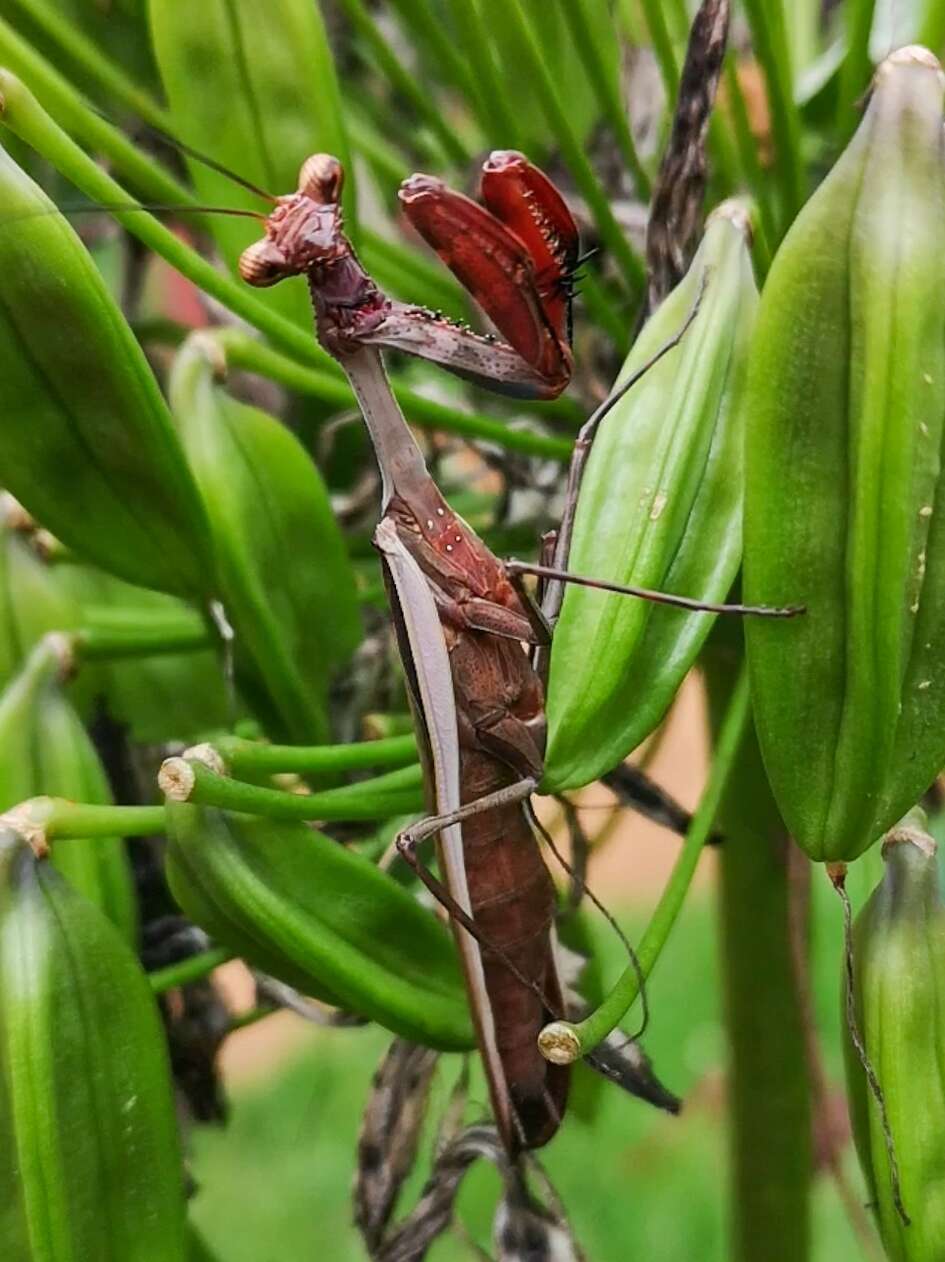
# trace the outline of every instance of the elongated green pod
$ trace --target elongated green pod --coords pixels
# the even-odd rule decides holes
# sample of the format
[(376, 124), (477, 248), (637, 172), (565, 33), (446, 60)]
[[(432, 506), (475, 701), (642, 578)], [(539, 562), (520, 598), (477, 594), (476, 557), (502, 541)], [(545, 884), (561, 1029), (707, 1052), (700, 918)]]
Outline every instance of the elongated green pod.
[(399, 884), (366, 859), (300, 823), (277, 823), (257, 817), (166, 801), (168, 837), (167, 874), (173, 894), (187, 915), (223, 944), (250, 962), (305, 992), (326, 998), (377, 1022), (408, 1039), (445, 1050), (472, 1048), (474, 1037), (455, 949), (446, 927)]
[(882, 1238), (891, 1262), (940, 1262), (945, 1256), (945, 1086), (941, 1070), (945, 1059), (945, 906), (941, 894), (935, 841), (925, 832), (922, 812), (914, 811), (892, 830), (884, 844), (885, 874), (857, 919), (854, 930), (853, 962), (856, 1023), (882, 1091), (897, 1166), (901, 1202), (910, 1221), (907, 1226), (895, 1204), (894, 1185), (882, 1116), (847, 1030), (845, 1049), (849, 1106), (855, 1142)]
[[(300, 166), (312, 152), (330, 152), (340, 159), (347, 173), (343, 197), (347, 228), (355, 235), (355, 201), (353, 175), (333, 59), (319, 5), (308, 0), (201, 0), (200, 4), (182, 5), (176, 0), (149, 0), (148, 7), (154, 47), (175, 124), (181, 138), (271, 194), (280, 195), (295, 191)], [(265, 211), (265, 202), (204, 165), (192, 160), (189, 169), (200, 199), (211, 206), (236, 206)], [(211, 226), (224, 257), (234, 273), (240, 253), (258, 237), (258, 225), (241, 218), (215, 216)], [(302, 283), (268, 290), (259, 298), (310, 329), (312, 317), (307, 290)]]
[[(49, 636), (32, 650), (21, 670), (0, 694), (0, 812), (38, 795), (58, 796), (91, 804), (111, 804), (112, 796), (103, 767), (79, 716), (64, 693), (62, 681), (62, 641)], [(120, 838), (91, 838), (57, 845), (52, 863), (74, 888), (103, 911), (130, 944), (135, 941), (137, 928), (136, 902), (129, 863)]]
[(77, 894), (15, 834), (0, 830), (0, 1233), (5, 1257), (21, 1262), (182, 1262), (187, 1257), (183, 1177), (165, 1046), (158, 1015), (143, 972), (115, 930), (93, 905)]
[(213, 574), (208, 559), (208, 534), (202, 506), (165, 405), (145, 357), (88, 254), (70, 226), (41, 191), (0, 148), (0, 200), (5, 208), (0, 253), (0, 482), (69, 547), (107, 570), (138, 584), (185, 595), (202, 596), (213, 593)]
[(170, 388), (174, 414), (210, 519), (223, 602), (235, 632), (235, 646), (241, 682), (274, 737), (285, 736), (298, 743), (317, 743), (327, 737), (326, 694), (330, 673), (350, 655), (360, 639), (360, 623), (353, 572), (320, 475), (296, 438), (273, 417), (232, 400), (214, 381), (213, 344), (198, 335), (190, 339), (176, 359)]
[[(685, 278), (648, 321), (617, 382), (639, 369), (683, 326), (701, 292), (699, 311), (677, 347), (666, 354), (604, 418), (590, 454), (578, 501), (569, 565), (573, 573), (717, 602), (724, 600), (739, 568), (741, 549), (742, 466), (740, 397), (757, 298), (750, 262), (747, 217), (737, 205), (728, 202), (711, 217), (702, 243)], [(713, 617), (573, 585), (567, 589), (553, 639), (547, 705), (549, 733), (543, 789), (550, 792), (582, 786), (617, 764), (658, 726), (711, 627)]]
[(941, 457), (945, 420), (945, 178), (941, 68), (924, 48), (897, 51), (879, 67), (870, 104), (856, 136), (788, 233), (767, 279), (752, 353), (746, 402), (745, 598), (753, 602), (804, 603), (808, 614), (787, 624), (748, 619), (746, 630), (757, 729), (767, 772), (781, 812), (797, 842), (816, 860), (849, 860), (864, 850), (915, 802), (945, 762), (945, 527)]

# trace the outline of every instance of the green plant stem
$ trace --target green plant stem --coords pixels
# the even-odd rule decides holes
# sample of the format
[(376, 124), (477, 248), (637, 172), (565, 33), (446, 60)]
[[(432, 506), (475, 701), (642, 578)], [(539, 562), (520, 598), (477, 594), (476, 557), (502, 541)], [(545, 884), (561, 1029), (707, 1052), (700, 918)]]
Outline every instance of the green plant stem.
[(523, 60), (522, 72), (529, 84), (529, 89), (536, 94), (574, 180), (590, 211), (603, 241), (615, 260), (631, 293), (638, 296), (643, 290), (645, 282), (645, 268), (616, 220), (607, 194), (599, 182), (582, 143), (573, 131), (564, 98), (543, 57), (541, 44), (521, 0), (505, 0), (505, 16), (515, 33), (517, 45)]
[[(730, 1051), (728, 1085), (731, 1176), (729, 1203), (733, 1234), (731, 1262), (805, 1262), (809, 1255), (812, 1159), (809, 1057), (801, 986), (806, 978), (806, 943), (803, 889), (798, 889), (789, 855), (790, 842), (770, 792), (753, 729), (750, 725), (739, 751), (718, 815), (721, 830), (719, 900), (724, 1013)], [(718, 634), (706, 655), (712, 725), (716, 727), (729, 695), (734, 670), (730, 656), (721, 655)]]
[(491, 115), (481, 87), (461, 45), (454, 40), (442, 20), (442, 15), (434, 11), (431, 0), (392, 0), (392, 4), (419, 44), (425, 45), (430, 55), (430, 65), (436, 68), (438, 77), (447, 81), (465, 97), (479, 121), (485, 136), (490, 132)]
[(323, 772), (338, 772), (385, 766), (395, 768), (415, 764), (417, 759), (416, 738), (411, 734), (384, 739), (338, 745), (303, 746), (277, 745), (247, 740), (226, 734), (213, 740), (213, 747), (223, 759), (230, 774), (238, 778), (244, 775), (288, 773), (307, 774)]
[(644, 201), (648, 201), (651, 193), (651, 180), (639, 157), (630, 127), (627, 112), (621, 97), (618, 82), (608, 71), (600, 55), (599, 48), (593, 37), (593, 23), (586, 0), (563, 0), (560, 6), (589, 83), (596, 96), (601, 113), (608, 121), (621, 154), (633, 178), (638, 196)]
[[(591, 318), (608, 336), (616, 349), (623, 354), (628, 351), (632, 327), (631, 315), (623, 314), (596, 274), (592, 271), (588, 270), (579, 284), (580, 300)], [(560, 398), (556, 403), (564, 403)]]
[(803, 202), (805, 194), (805, 176), (801, 145), (801, 129), (800, 118), (793, 92), (793, 74), (781, 0), (745, 0), (745, 9), (751, 31), (753, 45), (764, 75), (777, 159), (774, 168), (775, 176), (780, 180), (782, 195), (782, 224), (785, 228), (792, 221)]
[(215, 947), (165, 967), (149, 972), (148, 977), (152, 992), (157, 995), (205, 978), (219, 967), (234, 958), (233, 953), (222, 947)]
[(360, 0), (340, 0), (340, 5), (357, 33), (364, 41), (378, 67), (398, 94), (408, 101), (418, 117), (437, 138), (447, 158), (453, 163), (463, 164), (469, 160), (469, 152), (454, 130), (449, 126), (438, 104), (426, 88), (422, 86), (398, 60), (385, 37)]
[(667, 104), (670, 111), (674, 108), (679, 86), (679, 70), (674, 49), (664, 13), (663, 0), (642, 0), (642, 8), (667, 98)]
[(211, 647), (218, 641), (200, 614), (183, 611), (177, 617), (159, 616), (136, 610), (102, 610), (103, 614), (112, 614), (97, 621), (95, 608), (83, 608), (83, 626), (69, 634), (80, 660), (112, 660), (193, 651)]
[[(191, 192), (140, 149), (119, 130), (89, 107), (80, 95), (58, 71), (13, 30), (9, 24), (0, 17), (0, 65), (23, 81), (27, 91), (40, 95), (50, 117), (89, 148), (107, 155), (121, 175), (143, 196), (162, 204), (196, 204)], [(13, 90), (9, 75), (3, 75), (7, 90)], [(119, 200), (130, 200), (125, 192), (114, 185), (120, 195)]]
[(573, 1026), (582, 1054), (592, 1051), (622, 1020), (639, 994), (641, 978), (648, 979), (675, 924), (694, 875), (702, 849), (712, 829), (722, 796), (732, 771), (749, 719), (749, 697), (747, 672), (743, 671), (733, 693), (720, 729), (708, 780), (686, 835), (685, 842), (651, 919), (636, 950), (636, 963), (628, 966), (604, 1002), (585, 1019)]
[(154, 99), (150, 94), (137, 86), (110, 58), (103, 54), (83, 30), (44, 0), (13, 0), (17, 7), (25, 13), (74, 66), (83, 72), (90, 82), (97, 83), (110, 98), (153, 127), (165, 131), (173, 131), (171, 116)]
[(448, 6), (455, 24), (459, 43), (469, 63), (474, 80), (479, 85), (482, 101), (482, 122), (485, 133), (493, 144), (502, 147), (519, 148), (521, 144), (520, 131), (511, 102), (511, 94), (506, 91), (497, 71), (489, 35), (480, 0), (449, 0)]
[(422, 769), (416, 764), (352, 785), (329, 789), (308, 795), (300, 795), (262, 787), (218, 775), (197, 759), (168, 759), (162, 769), (162, 785), (167, 793), (166, 768), (176, 776), (185, 769), (179, 765), (184, 763), (192, 774), (185, 797), (172, 790), (175, 799), (222, 809), (261, 815), (274, 820), (370, 820), (422, 810), (424, 801)]
[(856, 127), (858, 119), (857, 102), (869, 85), (872, 69), (869, 51), (869, 44), (875, 9), (875, 0), (847, 0), (843, 13), (847, 44), (846, 54), (840, 66), (837, 115), (837, 126), (840, 140), (845, 143)]
[[(501, 422), (481, 414), (458, 411), (407, 388), (394, 385), (394, 392), (409, 421), (417, 427), (453, 433), (465, 439), (492, 442), (506, 449), (563, 461), (570, 459), (572, 445), (569, 440), (511, 428)], [(226, 328), (214, 334), (223, 348), (228, 363), (233, 367), (255, 372), (297, 392), (312, 395), (337, 407), (356, 407), (351, 388), (342, 380), (317, 369), (308, 368), (236, 329)]]
[[(50, 116), (21, 81), (5, 71), (0, 71), (0, 119), (92, 200), (106, 205), (117, 220), (131, 233), (163, 257), (182, 274), (271, 339), (273, 343), (297, 359), (328, 372), (338, 371), (331, 357), (319, 347), (312, 336), (260, 302), (247, 286), (220, 272), (150, 214), (141, 211), (134, 199), (74, 142)], [(130, 206), (128, 213), (110, 209), (125, 202)], [(155, 176), (154, 164), (149, 164), (147, 178)], [(191, 195), (184, 190), (187, 200), (193, 201)]]
[(758, 152), (757, 142), (751, 130), (747, 108), (739, 77), (736, 56), (731, 52), (726, 55), (724, 70), (724, 81), (740, 163), (747, 183), (758, 209), (759, 218), (755, 230), (755, 237), (763, 258), (769, 260), (771, 256), (771, 242), (777, 239), (777, 219), (771, 196), (771, 181), (762, 170)]
[(41, 833), (46, 840), (109, 837), (149, 836), (164, 832), (164, 806), (120, 806), (77, 803), (63, 798), (42, 796), (34, 798), (14, 809), (24, 825)]

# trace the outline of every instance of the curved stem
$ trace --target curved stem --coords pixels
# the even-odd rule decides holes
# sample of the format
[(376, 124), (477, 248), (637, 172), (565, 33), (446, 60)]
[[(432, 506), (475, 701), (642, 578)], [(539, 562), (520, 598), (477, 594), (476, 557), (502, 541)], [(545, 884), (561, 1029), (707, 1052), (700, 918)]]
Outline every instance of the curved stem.
[(695, 872), (700, 854), (712, 830), (721, 799), (733, 769), (749, 719), (749, 695), (747, 671), (744, 667), (734, 690), (721, 726), (709, 777), (687, 833), (685, 842), (657, 906), (636, 950), (637, 962), (628, 966), (604, 1002), (584, 1020), (570, 1026), (580, 1056), (589, 1053), (619, 1024), (639, 994), (641, 980), (649, 977), (673, 929)]
[[(782, 5), (765, 0), (745, 0), (745, 9), (749, 24), (754, 48), (764, 74), (777, 159), (774, 170), (781, 183), (782, 195), (781, 218), (784, 226), (791, 222), (802, 204), (805, 193), (805, 171), (801, 149), (801, 129), (800, 116), (794, 97), (792, 67)], [(777, 245), (776, 239), (768, 244)]]
[[(753, 730), (748, 729), (718, 816), (726, 840), (720, 851), (719, 902), (724, 1013), (729, 1048), (728, 1083), (731, 1180), (728, 1193), (733, 1262), (805, 1262), (809, 1255), (813, 1153), (810, 1080), (803, 993), (808, 971), (806, 891), (803, 880), (808, 861), (796, 850), (804, 866), (799, 870), (791, 865), (792, 844), (771, 795)], [(713, 720), (724, 705), (732, 673), (716, 653), (709, 661), (708, 675)]]
[[(507, 450), (563, 461), (570, 459), (572, 444), (568, 439), (511, 428), (502, 422), (479, 413), (464, 412), (447, 406), (405, 387), (394, 385), (394, 394), (412, 424), (422, 428), (452, 433), (467, 439), (490, 442)], [(355, 395), (342, 377), (318, 369), (306, 367), (236, 329), (226, 328), (214, 335), (223, 347), (228, 362), (234, 367), (254, 372), (297, 392), (311, 395), (339, 407), (356, 407)]]
[(154, 994), (161, 994), (168, 990), (178, 988), (206, 977), (217, 968), (234, 958), (233, 953), (220, 946), (191, 956), (186, 959), (148, 973), (148, 980)]
[(307, 795), (301, 795), (238, 781), (216, 773), (196, 758), (169, 758), (162, 766), (159, 778), (160, 789), (171, 799), (263, 816), (276, 820), (373, 820), (422, 810), (424, 802), (422, 768), (417, 764), (348, 786), (342, 786)]
[(218, 640), (204, 619), (199, 613), (184, 610), (173, 616), (154, 616), (152, 612), (104, 609), (97, 618), (95, 608), (83, 608), (83, 624), (69, 635), (80, 660), (114, 660), (131, 657), (143, 657), (193, 651), (212, 647)]
[(74, 23), (70, 21), (58, 10), (43, 0), (13, 0), (17, 7), (28, 16), (74, 65), (80, 68), (91, 82), (96, 83), (112, 98), (152, 127), (169, 132), (173, 131), (172, 119), (150, 94), (139, 87)]
[(43, 796), (31, 799), (13, 808), (3, 817), (9, 825), (29, 840), (28, 834), (46, 841), (61, 839), (79, 840), (88, 838), (146, 836), (164, 833), (164, 806), (121, 806), (78, 803), (64, 798)]
[(225, 735), (214, 740), (211, 745), (221, 756), (230, 774), (236, 777), (259, 774), (339, 772), (380, 766), (399, 767), (416, 764), (417, 755), (416, 738), (412, 734), (349, 744), (310, 746), (276, 745), (247, 740), (234, 736)]

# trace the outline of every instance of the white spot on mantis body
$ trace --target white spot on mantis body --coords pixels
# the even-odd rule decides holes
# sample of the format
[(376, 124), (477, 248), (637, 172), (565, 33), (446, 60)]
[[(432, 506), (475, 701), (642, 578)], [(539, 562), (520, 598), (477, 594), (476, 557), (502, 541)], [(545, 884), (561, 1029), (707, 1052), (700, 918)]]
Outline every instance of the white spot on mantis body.
[(910, 606), (910, 612), (913, 614), (917, 614), (919, 610), (919, 602), (917, 601)]
[(925, 690), (929, 688), (931, 684), (932, 680), (924, 680), (919, 682), (917, 686), (919, 690)]
[(929, 385), (933, 384), (933, 379), (932, 375), (927, 372), (923, 373), (923, 381)]
[(434, 526), (434, 522), (433, 519), (427, 519), (426, 525), (428, 529), (432, 530)]
[(447, 544), (446, 547), (446, 552), (450, 553), (453, 551), (453, 547), (451, 544)]
[(929, 433), (928, 425), (924, 422), (920, 422), (919, 425), (920, 430), (923, 435), (924, 436), (928, 437)]
[(933, 507), (930, 505), (923, 505), (919, 510), (919, 516), (923, 518), (927, 518), (931, 516), (933, 512)]
[(436, 511), (438, 516), (442, 516), (441, 517), (445, 515), (445, 511), (442, 507), (438, 507)]
[(924, 578), (926, 567), (926, 552), (924, 550), (919, 553), (917, 569), (917, 576), (920, 581)]
[(654, 498), (651, 508), (649, 516), (651, 520), (655, 521), (659, 519), (667, 502), (667, 494), (661, 490)]

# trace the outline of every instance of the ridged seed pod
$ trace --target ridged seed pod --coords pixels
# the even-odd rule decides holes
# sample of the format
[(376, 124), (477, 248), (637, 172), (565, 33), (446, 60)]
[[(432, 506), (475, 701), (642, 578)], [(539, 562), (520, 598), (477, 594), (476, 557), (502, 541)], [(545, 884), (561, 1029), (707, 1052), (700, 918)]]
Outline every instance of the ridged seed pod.
[(852, 860), (916, 802), (945, 762), (945, 514), (942, 510), (942, 446), (945, 435), (945, 154), (942, 69), (927, 50), (911, 47), (894, 53), (878, 69), (869, 106), (854, 139), (791, 227), (766, 281), (752, 353), (746, 402), (745, 598), (754, 603), (806, 605), (807, 615), (789, 622), (746, 621), (755, 721), (767, 772), (782, 816), (798, 842), (814, 860)]
[(284, 823), (167, 800), (167, 876), (174, 896), (188, 917), (243, 958), (302, 991), (360, 1014), (415, 1042), (447, 1050), (472, 1048), (474, 1038), (455, 948), (446, 927), (399, 884), (366, 859), (303, 824)]
[(4, 1258), (16, 1262), (183, 1262), (187, 1257), (183, 1173), (163, 1033), (149, 986), (136, 960), (109, 922), (11, 831), (0, 828), (0, 1235)]
[(894, 1187), (882, 1117), (848, 1033), (845, 1047), (849, 1105), (856, 1146), (883, 1241), (891, 1262), (941, 1262), (945, 1257), (945, 1095), (942, 1066), (945, 1061), (945, 906), (941, 894), (935, 843), (924, 830), (921, 812), (913, 812), (889, 833), (883, 847), (886, 868), (883, 879), (857, 919), (854, 931), (854, 997), (857, 1026), (881, 1087), (898, 1168), (901, 1202), (910, 1221), (907, 1226), (895, 1204)]
[[(737, 573), (741, 557), (742, 441), (740, 397), (758, 297), (750, 262), (747, 216), (736, 203), (726, 203), (710, 217), (703, 241), (685, 277), (649, 320), (634, 347), (617, 382), (641, 368), (683, 326), (701, 292), (699, 311), (679, 344), (651, 368), (603, 420), (591, 451), (580, 491), (569, 562), (574, 573), (715, 602), (724, 600)], [(569, 586), (553, 638), (547, 706), (549, 733), (543, 789), (549, 792), (581, 787), (616, 765), (658, 726), (711, 627), (713, 615), (676, 609), (584, 587)]]
[(234, 632), (238, 681), (272, 736), (312, 744), (327, 739), (326, 694), (331, 674), (353, 651), (360, 639), (360, 622), (353, 571), (319, 471), (294, 435), (274, 417), (231, 399), (215, 381), (215, 345), (196, 334), (177, 355), (171, 381), (172, 408), (210, 520), (222, 599)]

